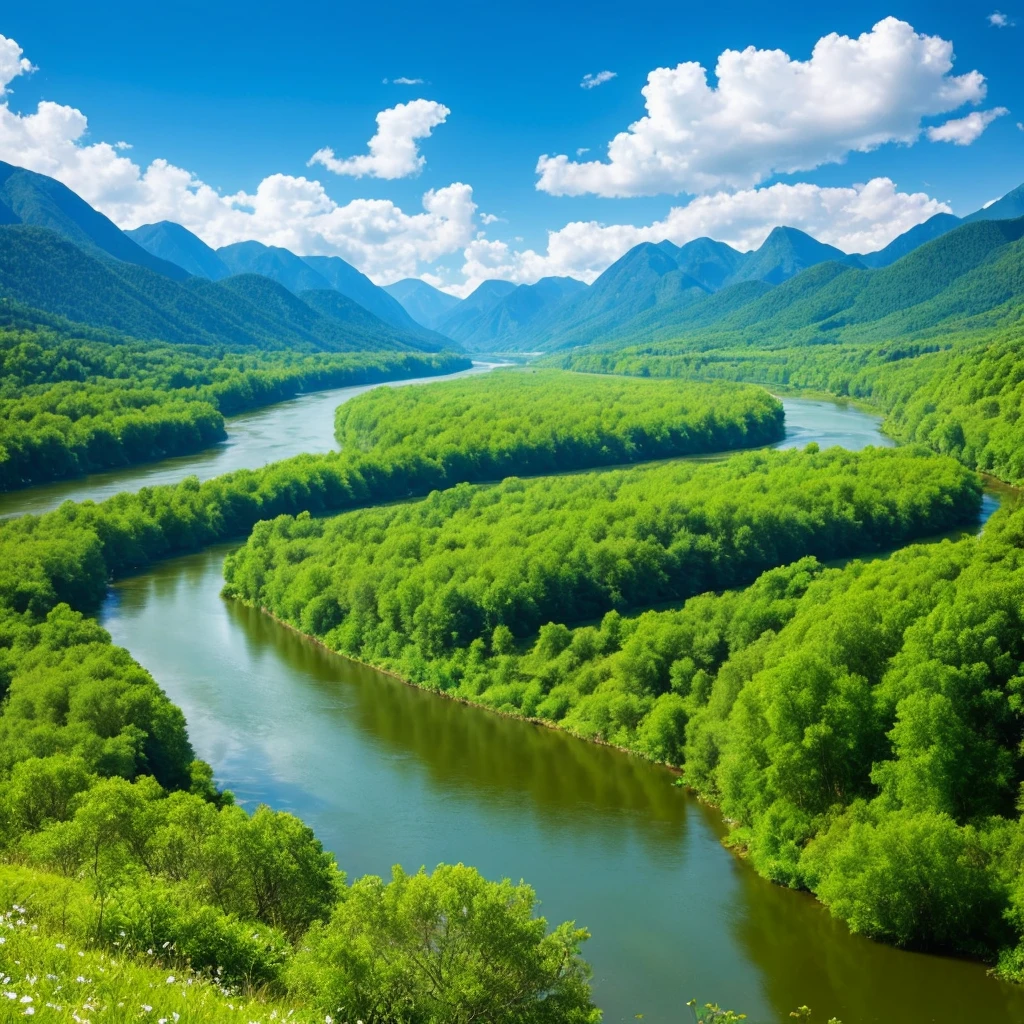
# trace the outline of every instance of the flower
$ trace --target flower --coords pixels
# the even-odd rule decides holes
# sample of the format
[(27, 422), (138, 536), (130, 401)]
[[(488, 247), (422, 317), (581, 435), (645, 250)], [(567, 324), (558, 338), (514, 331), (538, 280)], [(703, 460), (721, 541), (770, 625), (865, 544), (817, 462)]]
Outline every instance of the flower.
[(152, 1006), (146, 1004), (142, 1004), (142, 1010), (147, 1013), (152, 1011)]
[(29, 1006), (23, 1011), (23, 1015), (34, 1015), (35, 1012), (34, 1007)]
[(55, 948), (63, 950), (67, 947), (64, 943), (55, 943)]
[(31, 1003), (33, 1000), (31, 996), (25, 995), (18, 1001), (23, 1004)]
[(166, 982), (168, 984), (173, 984), (175, 980), (175, 976), (171, 975), (167, 977)]

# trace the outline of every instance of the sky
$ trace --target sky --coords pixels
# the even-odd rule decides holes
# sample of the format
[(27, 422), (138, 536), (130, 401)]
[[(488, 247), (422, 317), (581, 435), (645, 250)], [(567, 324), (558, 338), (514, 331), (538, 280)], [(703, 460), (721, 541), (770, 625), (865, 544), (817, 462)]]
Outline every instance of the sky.
[(415, 276), (461, 296), (489, 277), (529, 283), (548, 275), (568, 275), (590, 282), (634, 244), (668, 238), (679, 244), (705, 234), (744, 249), (756, 247), (776, 224), (792, 225), (848, 252), (871, 252), (937, 212), (969, 213), (1024, 182), (1024, 7), (959, 2), (802, 4), (651, 2), (408, 3), (267, 5), (249, 2), (90, 5), (53, 0), (46, 4), (15, 3), (0, 9), (0, 159), (57, 177), (125, 229), (165, 219), (181, 223), (214, 247), (252, 238), (301, 253), (342, 256), (380, 284)]

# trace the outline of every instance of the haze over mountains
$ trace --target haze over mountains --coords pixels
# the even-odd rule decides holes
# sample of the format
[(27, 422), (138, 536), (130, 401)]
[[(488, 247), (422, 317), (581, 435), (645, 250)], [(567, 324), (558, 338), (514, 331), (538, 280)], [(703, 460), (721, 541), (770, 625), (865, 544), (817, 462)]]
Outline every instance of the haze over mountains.
[(299, 256), (289, 250), (250, 240), (214, 249), (182, 226), (165, 221), (124, 232), (56, 180), (0, 162), (0, 297), (81, 323), (141, 337), (177, 342), (336, 350), (459, 349), (482, 353), (553, 351), (588, 345), (610, 348), (687, 335), (715, 344), (721, 336), (757, 338), (784, 331), (802, 338), (891, 337), (951, 323), (1004, 323), (1023, 293), (1024, 185), (965, 219), (942, 213), (906, 232), (877, 253), (851, 256), (792, 227), (777, 226), (758, 249), (744, 254), (722, 242), (702, 237), (679, 246), (667, 241), (635, 245), (588, 286), (572, 278), (546, 278), (527, 286), (491, 279), (462, 301), (413, 278), (382, 288), (338, 256)]

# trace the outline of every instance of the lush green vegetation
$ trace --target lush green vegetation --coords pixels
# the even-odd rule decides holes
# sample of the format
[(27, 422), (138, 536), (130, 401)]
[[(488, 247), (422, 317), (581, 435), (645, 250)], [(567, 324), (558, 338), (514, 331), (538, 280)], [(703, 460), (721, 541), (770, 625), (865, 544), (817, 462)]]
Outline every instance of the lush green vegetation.
[[(763, 874), (785, 884), (808, 888), (856, 930), (899, 944), (999, 958), (1001, 974), (1016, 979), (1024, 975), (1024, 892), (1020, 885), (1024, 831), (1016, 801), (1023, 780), (1021, 694), (1024, 683), (1024, 512), (1001, 512), (979, 537), (903, 549), (889, 558), (828, 570), (813, 556), (767, 572), (746, 590), (695, 596), (676, 610), (650, 611), (629, 619), (613, 608), (596, 624), (569, 628), (566, 617), (545, 625), (525, 647), (504, 622), (476, 637), (444, 636), (430, 662), (411, 652), (384, 658), (372, 645), (404, 611), (398, 595), (429, 591), (442, 578), (440, 556), (416, 556), (411, 531), (393, 527), (395, 541), (424, 573), (381, 569), (376, 607), (392, 614), (358, 651), (451, 694), (506, 713), (539, 718), (584, 737), (612, 743), (682, 767), (686, 782), (718, 806), (733, 824), (732, 838)], [(344, 651), (355, 631), (351, 621), (371, 618), (367, 577), (345, 541), (357, 521), (385, 513), (357, 513), (330, 524), (288, 520), (263, 525), (228, 569), (229, 588), (243, 592), (247, 579), (263, 580), (258, 596), (272, 611)], [(424, 522), (433, 513), (439, 549), (457, 530), (475, 545), (480, 541), (436, 497), (422, 505)], [(353, 594), (361, 603), (326, 631), (321, 597)], [(424, 599), (411, 614), (410, 639), (438, 621)], [(514, 578), (538, 579), (521, 565)], [(320, 571), (320, 593), (307, 588)], [(332, 554), (350, 551), (344, 564)]]
[[(209, 766), (195, 760), (181, 714), (143, 669), (81, 610), (95, 606), (110, 575), (153, 557), (243, 531), (270, 508), (291, 510), (385, 497), (408, 487), (406, 471), (365, 460), (361, 469), (334, 455), (302, 458), (263, 471), (123, 495), (101, 505), (68, 503), (54, 513), (7, 522), (0, 527), (0, 855), (0, 899), (27, 906), (40, 931), (2, 937), (0, 961), (17, 997), (57, 1003), (65, 1017), (103, 1006), (116, 1021), (129, 985), (141, 986), (136, 1002), (185, 1015), (180, 989), (164, 987), (150, 996), (155, 964), (170, 974), (203, 969), (218, 981), (215, 987), (199, 982), (187, 1011), (203, 1021), (225, 1014), (216, 990), (242, 986), (245, 1005), (266, 1014), (287, 1003), (305, 1013), (370, 1022), (597, 1021), (579, 948), (587, 933), (565, 924), (549, 932), (528, 886), (485, 881), (470, 867), (440, 867), (432, 874), (359, 879), (349, 885), (309, 829), (294, 817), (262, 807), (250, 816), (213, 788)], [(87, 954), (104, 980), (89, 978), (75, 1002), (57, 1002), (47, 974), (68, 975), (56, 941), (98, 951)]]
[(584, 372), (704, 380), (750, 381), (770, 386), (817, 389), (870, 402), (886, 414), (885, 431), (900, 440), (921, 442), (970, 466), (1014, 484), (1024, 483), (1024, 437), (1019, 426), (1024, 405), (1024, 357), (1016, 331), (994, 330), (895, 341), (879, 345), (872, 343), (788, 347), (696, 350), (689, 340), (640, 346), (616, 351), (583, 351), (553, 360), (559, 366)]
[(644, 381), (581, 376), (552, 370), (528, 371), (512, 370), (424, 387), (377, 390), (340, 406), (336, 413), (336, 437), (344, 450), (366, 452), (403, 461), (416, 454), (446, 466), (449, 478), (469, 481), (618, 464), (760, 446), (781, 440), (784, 435), (783, 406), (761, 388), (722, 384), (687, 384), (676, 381)]
[(833, 448), (826, 452), (760, 452), (703, 465), (690, 463), (524, 481), (513, 478), (491, 488), (458, 487), (431, 495), (425, 502), (350, 513), (328, 521), (286, 516), (257, 525), (248, 543), (225, 562), (226, 593), (267, 610), (345, 654), (398, 670), (410, 679), (447, 689), (458, 686), (466, 658), (530, 635), (548, 621), (571, 622), (599, 617), (609, 611), (647, 606), (753, 580), (761, 572), (809, 553), (826, 559), (887, 548), (973, 520), (981, 495), (975, 478), (955, 463), (914, 449), (878, 449), (856, 454)]
[(70, 328), (59, 330), (34, 324), (33, 330), (13, 325), (0, 330), (0, 490), (199, 450), (226, 437), (224, 416), (292, 397), (302, 390), (312, 390), (447, 373), (470, 367), (469, 360), (455, 355), (402, 352), (306, 354), (292, 352), (218, 351), (192, 346), (150, 345), (132, 341), (76, 337)]

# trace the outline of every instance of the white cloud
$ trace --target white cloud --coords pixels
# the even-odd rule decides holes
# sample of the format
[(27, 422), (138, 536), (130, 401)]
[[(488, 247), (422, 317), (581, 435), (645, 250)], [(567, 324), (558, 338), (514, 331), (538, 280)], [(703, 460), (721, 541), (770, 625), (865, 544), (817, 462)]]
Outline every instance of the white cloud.
[(409, 86), (424, 84), (424, 79), (420, 78), (412, 78), (403, 76), (394, 79), (393, 84)]
[(590, 151), (589, 147), (578, 147), (576, 150), (576, 156), (580, 156)]
[(1009, 16), (997, 10), (990, 14), (987, 19), (989, 24), (995, 27), (1012, 27), (1015, 23), (1010, 20)]
[(133, 148), (132, 144), (125, 141), (119, 141), (114, 144), (114, 149), (120, 151), (124, 151), (129, 150)]
[(647, 114), (609, 142), (607, 161), (576, 162), (563, 155), (539, 157), (537, 189), (558, 195), (630, 196), (685, 192), (697, 194), (723, 188), (748, 188), (777, 173), (791, 173), (843, 161), (851, 151), (869, 151), (889, 142), (912, 143), (920, 137), (922, 118), (952, 111), (967, 103), (980, 103), (986, 95), (985, 79), (978, 71), (952, 76), (953, 44), (938, 37), (919, 34), (906, 22), (888, 17), (855, 39), (833, 33), (818, 40), (808, 61), (794, 60), (781, 50), (725, 50), (714, 68), (718, 85), (710, 86), (705, 69), (694, 61), (652, 71), (643, 90)]
[(976, 141), (993, 121), (1010, 112), (1004, 107), (998, 107), (985, 111), (974, 111), (964, 117), (947, 121), (941, 125), (928, 128), (927, 133), (930, 140), (934, 142), (945, 142), (963, 146), (969, 145)]
[(36, 70), (28, 59), (23, 57), (23, 52), (20, 46), (12, 39), (0, 35), (0, 99), (7, 94), (7, 88), (13, 79), (19, 76)]
[(376, 117), (377, 131), (368, 143), (369, 154), (342, 159), (336, 157), (333, 149), (325, 147), (317, 151), (308, 162), (309, 167), (319, 163), (335, 174), (359, 177), (368, 176), (390, 180), (414, 175), (420, 172), (425, 164), (425, 158), (419, 153), (417, 141), (430, 136), (434, 127), (445, 122), (450, 112), (449, 108), (434, 101), (418, 99), (379, 112)]
[(588, 89), (592, 89), (601, 85), (617, 77), (617, 73), (609, 70), (603, 70), (594, 74), (586, 73), (580, 83), (581, 88)]
[(680, 245), (700, 236), (711, 236), (743, 251), (758, 247), (775, 225), (789, 225), (848, 252), (869, 252), (881, 248), (898, 235), (935, 214), (951, 209), (923, 193), (900, 193), (889, 178), (878, 178), (849, 188), (825, 188), (811, 184), (782, 184), (730, 193), (724, 192), (700, 197), (683, 206), (673, 207), (665, 218), (648, 225), (604, 224), (593, 221), (571, 223), (549, 234), (546, 254), (530, 250), (518, 251), (499, 241), (476, 239), (465, 249), (465, 284), (456, 291), (465, 295), (484, 279), (495, 277), (529, 284), (545, 276), (573, 276), (589, 283), (630, 248), (642, 242), (657, 242), (666, 239)]
[(480, 222), (484, 225), (490, 225), (496, 223), (507, 223), (506, 219), (490, 213), (482, 213), (479, 217)]
[[(301, 254), (340, 255), (383, 283), (414, 274), (424, 265), (461, 250), (473, 239), (475, 206), (471, 186), (459, 182), (424, 193), (421, 212), (407, 213), (391, 201), (357, 199), (341, 206), (331, 199), (319, 181), (277, 173), (262, 180), (252, 193), (222, 194), (185, 169), (159, 158), (144, 168), (124, 154), (125, 143), (85, 142), (89, 123), (78, 109), (47, 101), (39, 103), (35, 113), (19, 114), (0, 98), (0, 159), (57, 178), (125, 229), (164, 219), (177, 221), (215, 247), (249, 238), (286, 247)], [(0, 54), (4, 54), (0, 83), (21, 60), (19, 47), (0, 37)]]

